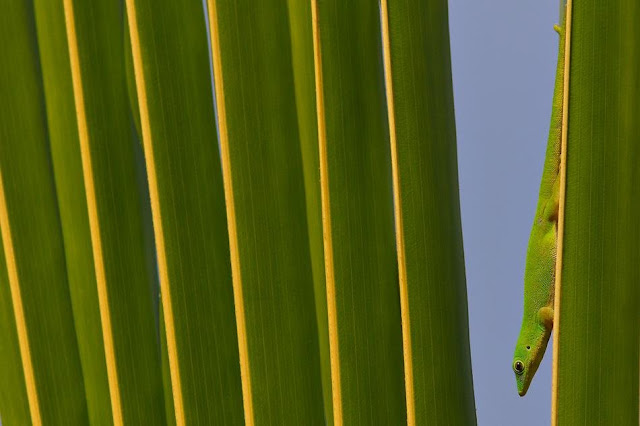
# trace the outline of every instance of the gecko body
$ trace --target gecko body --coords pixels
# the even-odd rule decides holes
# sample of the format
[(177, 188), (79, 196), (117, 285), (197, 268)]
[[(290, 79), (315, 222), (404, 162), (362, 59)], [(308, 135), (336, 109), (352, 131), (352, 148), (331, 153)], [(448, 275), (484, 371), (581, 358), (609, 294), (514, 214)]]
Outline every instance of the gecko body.
[(557, 252), (558, 218), (560, 178), (560, 156), (561, 152), (565, 49), (565, 18), (561, 26), (554, 26), (559, 35), (559, 49), (550, 128), (545, 161), (536, 211), (528, 246), (525, 271), (523, 316), (520, 334), (516, 345), (512, 367), (516, 376), (517, 387), (520, 397), (525, 395), (544, 355), (553, 328), (555, 275)]

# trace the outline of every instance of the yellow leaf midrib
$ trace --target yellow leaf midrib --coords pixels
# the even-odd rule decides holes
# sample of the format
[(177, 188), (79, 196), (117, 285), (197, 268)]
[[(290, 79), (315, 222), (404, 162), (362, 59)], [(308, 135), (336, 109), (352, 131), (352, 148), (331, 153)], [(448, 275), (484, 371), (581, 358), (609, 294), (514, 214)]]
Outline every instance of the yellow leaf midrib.
[(558, 216), (558, 241), (555, 277), (554, 312), (553, 362), (552, 367), (552, 396), (551, 419), (552, 425), (557, 425), (558, 373), (559, 338), (560, 330), (560, 308), (562, 274), (563, 248), (565, 217), (566, 191), (567, 148), (568, 136), (569, 100), (570, 71), (572, 20), (572, 6), (573, 0), (567, 0), (566, 9), (564, 67), (561, 146), (560, 179), (559, 209)]
[(389, 124), (394, 202), (394, 214), (395, 218), (397, 255), (401, 309), (401, 317), (403, 344), (403, 349), (407, 420), (407, 426), (415, 426), (416, 422), (415, 415), (415, 402), (413, 372), (413, 364), (411, 338), (408, 289), (402, 204), (398, 159), (398, 154), (393, 84), (391, 58), (388, 5), (388, 0), (381, 0), (381, 13), (383, 44), (383, 58), (388, 119)]
[(0, 228), (6, 263), (11, 296), (17, 332), (20, 353), (25, 381), (27, 396), (31, 419), (33, 426), (41, 426), (42, 423), (38, 395), (29, 341), (28, 333), (21, 292), (19, 277), (13, 244), (10, 221), (7, 206), (1, 169), (0, 172)]
[(343, 418), (339, 345), (339, 338), (338, 334), (334, 260), (331, 224), (331, 212), (328, 169), (327, 144), (323, 80), (321, 47), (317, 0), (312, 0), (311, 6), (312, 10), (312, 28), (313, 38), (317, 120), (318, 126), (318, 138), (320, 173), (322, 222), (323, 226), (323, 241), (325, 265), (325, 278), (327, 297), (330, 357), (334, 426), (343, 426)]
[(159, 192), (152, 140), (152, 136), (144, 72), (137, 20), (135, 2), (134, 0), (126, 0), (126, 11), (130, 33), (131, 49), (140, 117), (142, 137), (149, 189), (156, 248), (161, 297), (166, 335), (166, 340), (175, 416), (177, 426), (185, 426), (185, 414), (176, 338), (174, 317), (170, 289), (166, 251), (159, 196)]
[(245, 425), (254, 426), (254, 413), (251, 382), (251, 374), (249, 360), (242, 282), (235, 208), (231, 168), (223, 75), (218, 27), (217, 5), (215, 0), (208, 0), (207, 4), (209, 16), (215, 94), (218, 123), (223, 181), (228, 228), (232, 278), (238, 343)]
[(97, 204), (88, 127), (84, 97), (84, 93), (73, 5), (73, 0), (64, 0), (64, 11), (75, 107), (76, 113), (83, 174), (95, 271), (102, 331), (113, 420), (115, 426), (123, 426), (123, 419), (120, 388), (118, 376), (107, 284)]

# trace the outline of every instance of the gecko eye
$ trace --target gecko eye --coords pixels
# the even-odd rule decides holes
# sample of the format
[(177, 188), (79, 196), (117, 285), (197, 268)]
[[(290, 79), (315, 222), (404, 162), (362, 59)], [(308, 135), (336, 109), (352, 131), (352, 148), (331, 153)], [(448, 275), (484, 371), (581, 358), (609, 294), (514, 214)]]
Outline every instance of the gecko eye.
[(530, 350), (530, 346), (528, 344), (526, 347), (527, 350)]
[(523, 373), (525, 368), (523, 363), (519, 360), (514, 363), (513, 368), (515, 372), (515, 373), (519, 375)]

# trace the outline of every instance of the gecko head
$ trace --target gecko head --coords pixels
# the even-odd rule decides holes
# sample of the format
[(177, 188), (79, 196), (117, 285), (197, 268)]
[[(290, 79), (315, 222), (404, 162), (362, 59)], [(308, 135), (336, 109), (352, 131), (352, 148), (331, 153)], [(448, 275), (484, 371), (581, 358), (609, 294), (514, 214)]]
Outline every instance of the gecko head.
[(521, 397), (526, 394), (543, 357), (550, 336), (545, 332), (540, 332), (536, 338), (528, 339), (523, 342), (518, 342), (514, 356), (512, 367), (515, 374), (518, 393)]
[(553, 309), (547, 306), (538, 310), (533, 318), (529, 317), (525, 317), (519, 338), (517, 342), (512, 365), (516, 378), (518, 393), (521, 397), (525, 395), (541, 362), (547, 347), (553, 326)]
[(518, 393), (520, 396), (524, 396), (528, 390), (538, 365), (532, 363), (530, 357), (515, 357), (512, 367), (516, 377), (516, 381)]

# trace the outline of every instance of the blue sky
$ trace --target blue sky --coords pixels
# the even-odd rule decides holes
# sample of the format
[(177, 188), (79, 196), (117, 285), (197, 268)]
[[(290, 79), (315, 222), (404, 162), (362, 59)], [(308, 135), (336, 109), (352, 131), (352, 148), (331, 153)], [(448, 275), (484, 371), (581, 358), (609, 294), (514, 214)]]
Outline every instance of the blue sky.
[(480, 426), (500, 426), (504, 425), (537, 426), (550, 423), (551, 389), (551, 344), (528, 394), (523, 398), (518, 397), (511, 367), (513, 351), (521, 323), (525, 253), (536, 203), (548, 132), (557, 52), (558, 37), (552, 26), (558, 22), (559, 0), (514, 1), (510, 0), (449, 0), (449, 7), (462, 214), (469, 303), (471, 347), (478, 422)]

